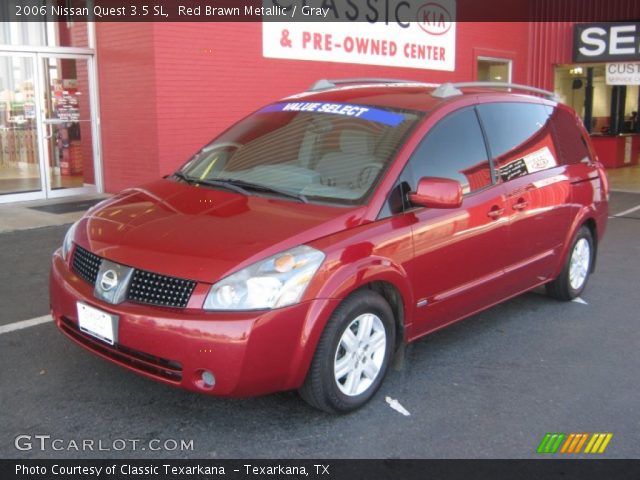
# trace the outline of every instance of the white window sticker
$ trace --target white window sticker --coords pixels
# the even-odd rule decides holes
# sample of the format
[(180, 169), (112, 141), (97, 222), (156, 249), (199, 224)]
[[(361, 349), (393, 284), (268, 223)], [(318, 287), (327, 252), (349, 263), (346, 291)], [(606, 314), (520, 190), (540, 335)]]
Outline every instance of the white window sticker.
[(533, 173), (551, 168), (557, 166), (556, 160), (549, 148), (545, 146), (541, 149), (527, 155), (522, 158), (527, 168), (527, 173)]

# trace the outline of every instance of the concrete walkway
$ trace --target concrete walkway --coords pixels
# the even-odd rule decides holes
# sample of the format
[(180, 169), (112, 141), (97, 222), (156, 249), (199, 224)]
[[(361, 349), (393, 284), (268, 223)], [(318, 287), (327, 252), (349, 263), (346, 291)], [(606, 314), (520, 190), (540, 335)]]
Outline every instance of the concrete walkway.
[(640, 165), (630, 166), (613, 169), (607, 169), (607, 175), (609, 179), (611, 190), (615, 191), (633, 193), (640, 193)]
[(8, 204), (0, 204), (0, 233), (6, 232), (73, 223), (83, 215), (84, 211), (80, 211), (60, 214), (56, 214), (33, 210), (32, 207), (62, 203), (76, 202), (86, 200), (90, 200), (108, 198), (110, 195), (102, 194), (96, 195), (84, 195), (54, 199), (12, 203)]

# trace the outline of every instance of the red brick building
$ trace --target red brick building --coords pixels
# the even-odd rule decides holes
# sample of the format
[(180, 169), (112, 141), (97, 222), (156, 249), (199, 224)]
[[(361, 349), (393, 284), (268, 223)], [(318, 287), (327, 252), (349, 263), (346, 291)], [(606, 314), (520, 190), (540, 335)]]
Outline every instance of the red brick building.
[[(3, 23), (0, 50), (0, 202), (97, 191), (114, 192), (172, 172), (205, 143), (235, 121), (264, 104), (304, 90), (320, 78), (371, 77), (395, 78), (434, 83), (477, 80), (510, 81), (554, 90), (582, 114), (597, 133), (622, 133), (632, 111), (638, 111), (638, 85), (621, 88), (598, 84), (606, 64), (599, 60), (578, 65), (574, 60), (576, 24), (601, 19), (622, 21), (637, 15), (638, 5), (634, 0), (569, 2), (531, 0), (527, 17), (515, 22), (472, 22), (465, 19), (482, 16), (477, 2), (442, 0), (455, 16), (427, 17), (433, 22), (420, 30), (399, 29), (392, 19), (389, 25), (348, 22), (336, 26), (311, 22), (297, 27), (290, 25), (292, 40), (296, 28), (323, 34), (322, 38), (299, 32), (300, 52), (290, 54), (298, 58), (275, 58), (269, 49), (278, 48), (284, 29), (258, 22), (121, 22), (22, 24), (16, 32)], [(376, 50), (348, 57), (346, 50), (370, 34)], [(640, 38), (640, 31), (623, 30), (617, 39)], [(614, 141), (605, 147), (624, 154), (624, 142)], [(335, 32), (347, 29), (353, 45)], [(629, 162), (637, 162), (637, 147), (634, 142)], [(420, 66), (421, 57), (430, 56), (432, 61)], [(279, 37), (268, 36), (265, 27), (277, 32)], [(41, 152), (27, 158), (22, 151)], [(72, 159), (83, 166), (72, 170)], [(280, 4), (293, 4), (293, 0), (280, 0)], [(513, 3), (501, 1), (506, 10)], [(446, 47), (430, 47), (441, 41)], [(554, 18), (578, 21), (547, 21)], [(588, 98), (593, 104), (585, 111)], [(622, 102), (613, 111), (611, 104)], [(623, 120), (611, 123), (614, 116)]]

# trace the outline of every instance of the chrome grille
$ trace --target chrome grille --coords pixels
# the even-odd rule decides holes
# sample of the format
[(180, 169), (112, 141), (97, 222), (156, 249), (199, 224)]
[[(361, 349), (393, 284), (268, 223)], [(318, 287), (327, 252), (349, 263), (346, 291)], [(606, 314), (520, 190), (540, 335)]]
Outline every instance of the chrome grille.
[(169, 307), (182, 308), (186, 307), (192, 292), (196, 285), (196, 282), (158, 274), (142, 270), (135, 269), (128, 293), (128, 300), (141, 303)]
[(77, 245), (76, 244), (74, 251), (72, 265), (72, 270), (87, 282), (93, 285), (95, 284), (100, 266), (102, 262), (102, 258), (88, 251)]

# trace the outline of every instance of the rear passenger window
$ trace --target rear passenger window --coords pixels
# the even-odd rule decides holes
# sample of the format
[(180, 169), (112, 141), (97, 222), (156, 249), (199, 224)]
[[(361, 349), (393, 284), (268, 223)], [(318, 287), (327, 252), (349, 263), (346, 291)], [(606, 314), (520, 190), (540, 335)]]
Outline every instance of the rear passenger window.
[(558, 162), (550, 148), (552, 144), (550, 136), (549, 110), (543, 104), (523, 103), (513, 103), (499, 103), (483, 104), (478, 106), (478, 111), (485, 130), (491, 154), (498, 174), (504, 182), (524, 175), (556, 166)]
[(481, 189), (492, 184), (490, 168), (486, 147), (475, 111), (470, 107), (455, 112), (446, 117), (433, 127), (414, 152), (408, 164), (412, 185), (414, 189), (419, 179), (426, 176), (447, 178), (459, 181), (465, 194)]
[(561, 108), (554, 108), (552, 116), (552, 120), (554, 139), (556, 145), (563, 164), (574, 164), (579, 163), (585, 158), (590, 159), (590, 153), (585, 140), (581, 133), (580, 127), (578, 124), (579, 121), (574, 114)]

